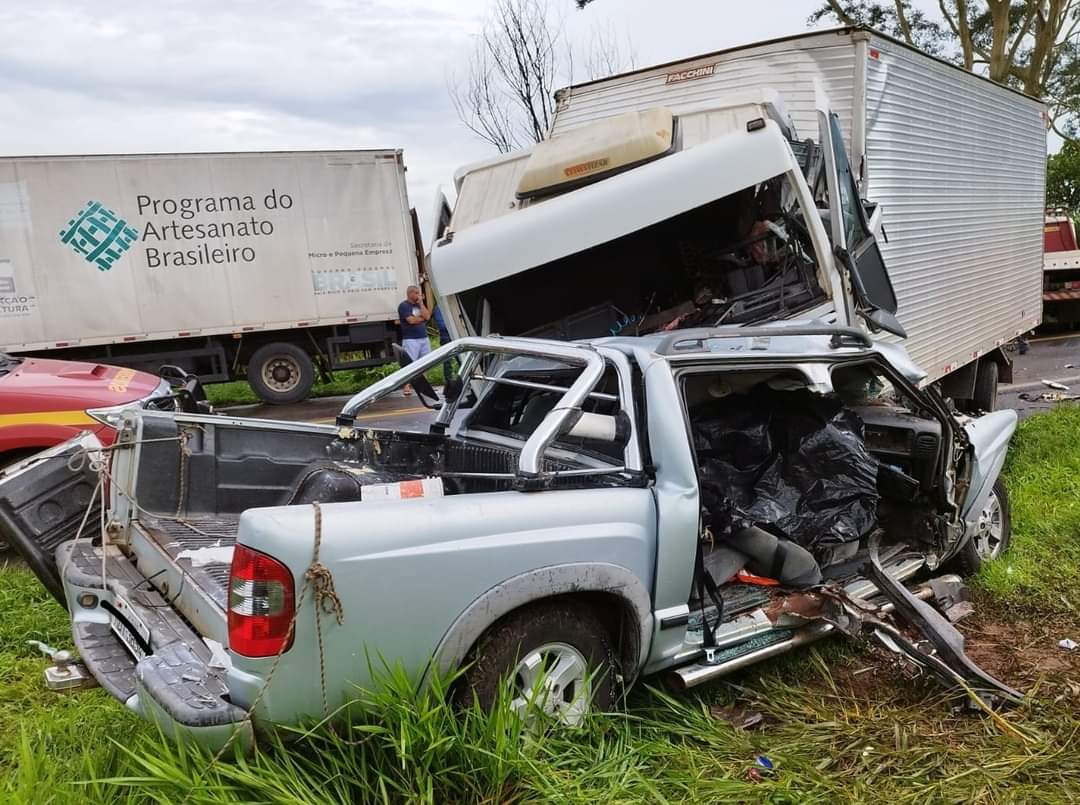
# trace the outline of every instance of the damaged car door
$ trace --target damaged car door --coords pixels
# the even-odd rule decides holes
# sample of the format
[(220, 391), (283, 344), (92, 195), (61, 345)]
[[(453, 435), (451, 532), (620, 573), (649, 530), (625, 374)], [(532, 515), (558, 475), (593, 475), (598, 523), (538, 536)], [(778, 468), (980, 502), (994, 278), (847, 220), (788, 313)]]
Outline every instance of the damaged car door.
[(898, 306), (896, 296), (857, 185), (844, 145), (838, 117), (828, 107), (820, 92), (818, 102), (819, 136), (824, 158), (824, 169), (829, 201), (829, 226), (835, 257), (848, 276), (856, 311), (874, 331), (884, 331), (904, 338), (908, 335), (896, 316)]
[(55, 560), (55, 551), (61, 545), (82, 533), (88, 535), (100, 529), (102, 497), (97, 463), (104, 460), (100, 441), (92, 433), (84, 432), (61, 444), (27, 458), (4, 470), (0, 477), (3, 487), (0, 497), (0, 535), (16, 549), (50, 593), (64, 606), (65, 601), (59, 572)]

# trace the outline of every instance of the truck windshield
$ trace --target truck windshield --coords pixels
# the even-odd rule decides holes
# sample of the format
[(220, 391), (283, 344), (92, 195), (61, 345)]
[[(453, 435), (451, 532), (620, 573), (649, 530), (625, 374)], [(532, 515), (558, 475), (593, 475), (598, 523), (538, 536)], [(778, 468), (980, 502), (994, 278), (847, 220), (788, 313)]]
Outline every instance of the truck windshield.
[(809, 308), (824, 298), (809, 234), (788, 176), (780, 175), (705, 205), (595, 247), (461, 294), (466, 313), (480, 322), (486, 304), (490, 308), (491, 332), (563, 339), (578, 339), (617, 335), (636, 335), (685, 327), (749, 323), (782, 317)]

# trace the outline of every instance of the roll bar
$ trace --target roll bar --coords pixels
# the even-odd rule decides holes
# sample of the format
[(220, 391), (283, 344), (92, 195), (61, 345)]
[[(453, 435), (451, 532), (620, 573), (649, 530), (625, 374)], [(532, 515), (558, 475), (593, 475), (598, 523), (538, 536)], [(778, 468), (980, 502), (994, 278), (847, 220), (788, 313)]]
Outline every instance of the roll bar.
[(462, 353), (477, 352), (546, 358), (584, 367), (581, 373), (524, 444), (519, 457), (518, 475), (528, 478), (540, 477), (543, 464), (543, 457), (553, 441), (560, 435), (600, 380), (604, 371), (604, 360), (592, 346), (536, 339), (522, 339), (495, 337), (466, 337), (442, 346), (355, 395), (346, 402), (336, 420), (343, 436), (351, 436), (357, 412), (387, 395), (409, 380)]

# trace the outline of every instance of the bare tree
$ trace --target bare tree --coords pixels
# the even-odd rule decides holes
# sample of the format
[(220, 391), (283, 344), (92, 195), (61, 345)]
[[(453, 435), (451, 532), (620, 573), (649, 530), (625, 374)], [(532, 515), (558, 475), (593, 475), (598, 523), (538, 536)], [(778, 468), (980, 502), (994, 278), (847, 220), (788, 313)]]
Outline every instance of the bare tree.
[(613, 23), (609, 22), (607, 26), (593, 28), (590, 39), (586, 49), (583, 67), (583, 80), (591, 80), (602, 78), (635, 68), (637, 61), (636, 49), (628, 36), (620, 36)]
[(467, 77), (451, 88), (450, 94), (460, 119), (471, 131), (503, 152), (541, 140), (549, 128), (554, 111), (554, 91), (559, 78), (571, 72), (571, 57), (564, 40), (561, 21), (550, 17), (546, 4), (540, 0), (495, 0), (493, 11), (480, 33)]
[[(503, 153), (541, 141), (549, 130), (555, 111), (554, 91), (558, 87), (574, 81), (574, 58), (564, 32), (564, 18), (550, 12), (546, 0), (494, 0), (492, 11), (478, 36), (467, 74), (463, 79), (451, 82), (449, 92), (459, 118), (468, 129)], [(596, 31), (586, 53), (585, 69), (589, 79), (617, 72), (633, 64), (634, 55), (629, 40), (622, 48), (614, 29)]]

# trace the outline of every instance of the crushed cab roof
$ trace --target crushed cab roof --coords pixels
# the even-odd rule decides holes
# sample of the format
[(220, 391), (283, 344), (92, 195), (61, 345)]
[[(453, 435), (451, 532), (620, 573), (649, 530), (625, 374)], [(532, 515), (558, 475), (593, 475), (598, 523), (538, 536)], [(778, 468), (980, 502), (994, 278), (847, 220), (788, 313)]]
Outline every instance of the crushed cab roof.
[(440, 242), (432, 252), (432, 274), (440, 294), (449, 295), (472, 289), (605, 243), (696, 208), (790, 170), (798, 170), (780, 127), (770, 119), (765, 128), (751, 133), (737, 131), (691, 149), (684, 150), (607, 179), (546, 200), (456, 233)]

